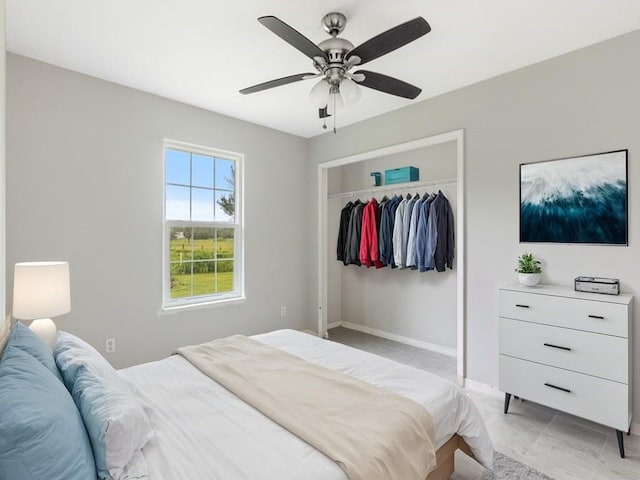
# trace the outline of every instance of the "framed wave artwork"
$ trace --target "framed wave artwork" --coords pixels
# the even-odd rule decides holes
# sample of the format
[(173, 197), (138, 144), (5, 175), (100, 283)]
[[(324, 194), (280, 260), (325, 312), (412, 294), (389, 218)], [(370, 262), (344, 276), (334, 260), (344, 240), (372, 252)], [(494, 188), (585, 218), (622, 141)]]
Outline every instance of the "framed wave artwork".
[(520, 165), (520, 242), (537, 242), (593, 244), (628, 245), (628, 177), (627, 173), (628, 149)]

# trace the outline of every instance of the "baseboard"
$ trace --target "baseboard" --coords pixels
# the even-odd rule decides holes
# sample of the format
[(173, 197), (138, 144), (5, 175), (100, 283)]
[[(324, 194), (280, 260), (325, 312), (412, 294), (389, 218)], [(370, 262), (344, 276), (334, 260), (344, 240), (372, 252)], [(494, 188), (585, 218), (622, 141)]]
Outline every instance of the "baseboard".
[(464, 388), (490, 394), (496, 396), (502, 396), (505, 394), (496, 387), (482, 382), (480, 382), (472, 379), (466, 378), (464, 380)]
[(336, 328), (340, 326), (341, 326), (342, 322), (341, 321), (337, 321), (337, 322), (328, 323), (327, 328), (329, 329)]
[(443, 354), (454, 357), (456, 357), (456, 350), (446, 347), (441, 346), (391, 333), (365, 326), (349, 322), (342, 321), (336, 326), (340, 326), (390, 340), (427, 350)]

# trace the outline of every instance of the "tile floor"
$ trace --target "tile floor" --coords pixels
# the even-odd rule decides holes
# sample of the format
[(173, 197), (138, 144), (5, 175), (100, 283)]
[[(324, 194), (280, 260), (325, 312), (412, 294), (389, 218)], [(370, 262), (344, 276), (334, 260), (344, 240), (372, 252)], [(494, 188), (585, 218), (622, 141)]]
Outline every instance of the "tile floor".
[[(467, 389), (467, 393), (478, 407), (485, 421), (494, 445), (495, 449), (558, 480), (640, 480), (640, 435), (625, 436), (625, 460), (619, 457), (616, 435), (614, 430), (531, 402), (512, 399), (508, 415), (503, 414), (503, 395), (498, 392), (489, 392)], [(339, 342), (426, 370), (456, 382), (456, 367), (454, 358), (344, 328), (339, 327), (329, 330), (329, 339)], [(456, 472), (451, 480), (469, 480), (479, 478), (483, 470), (474, 462), (461, 455), (456, 457)]]

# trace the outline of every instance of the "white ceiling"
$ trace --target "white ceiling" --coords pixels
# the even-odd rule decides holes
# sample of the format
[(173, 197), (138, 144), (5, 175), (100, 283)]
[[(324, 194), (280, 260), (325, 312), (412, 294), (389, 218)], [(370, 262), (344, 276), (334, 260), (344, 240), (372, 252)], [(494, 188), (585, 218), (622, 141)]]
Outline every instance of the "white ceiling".
[(433, 27), (429, 34), (404, 47), (367, 64), (365, 68), (404, 80), (424, 89), (416, 100), (407, 100), (364, 88), (361, 102), (337, 113), (337, 127), (353, 123), (640, 28), (640, 0), (317, 0), (6, 0), (7, 46), (8, 51), (296, 135), (310, 137), (323, 133), (316, 109), (307, 98), (315, 80), (308, 80), (249, 95), (240, 95), (237, 90), (261, 82), (293, 74), (314, 71), (310, 60), (257, 22), (258, 16), (275, 15), (317, 44), (328, 37), (320, 23), (322, 16), (334, 10), (346, 14), (348, 23), (342, 35), (356, 46), (381, 32), (420, 15)]

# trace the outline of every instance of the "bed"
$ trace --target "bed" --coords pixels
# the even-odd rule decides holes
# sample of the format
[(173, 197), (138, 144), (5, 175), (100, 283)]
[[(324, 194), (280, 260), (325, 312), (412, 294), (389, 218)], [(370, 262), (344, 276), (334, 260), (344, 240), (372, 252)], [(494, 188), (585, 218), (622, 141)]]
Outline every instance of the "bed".
[[(114, 376), (125, 385), (142, 408), (150, 426), (151, 434), (141, 433), (137, 440), (141, 447), (129, 461), (130, 465), (117, 471), (113, 477), (103, 471), (99, 478), (147, 478), (152, 480), (267, 479), (349, 480), (344, 470), (332, 460), (199, 371), (182, 356), (173, 355), (164, 359), (116, 371)], [(396, 393), (423, 405), (432, 415), (437, 468), (428, 475), (428, 480), (448, 479), (454, 468), (454, 451), (461, 449), (487, 467), (491, 466), (493, 451), (485, 426), (475, 406), (459, 387), (435, 375), (374, 355), (304, 333), (291, 330), (281, 330), (251, 337), (256, 341), (335, 371), (342, 372)], [(63, 372), (79, 364), (76, 353), (66, 366), (63, 352), (56, 357), (58, 369)], [(83, 412), (84, 422), (91, 434), (91, 427), (87, 422), (87, 412)], [(137, 424), (130, 422), (126, 430), (128, 435)], [(76, 392), (73, 386), (69, 389), (76, 401)], [(0, 383), (3, 377), (0, 361)], [(92, 437), (94, 455), (97, 450)]]

